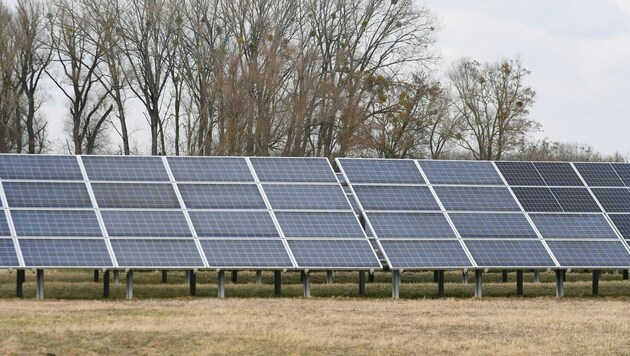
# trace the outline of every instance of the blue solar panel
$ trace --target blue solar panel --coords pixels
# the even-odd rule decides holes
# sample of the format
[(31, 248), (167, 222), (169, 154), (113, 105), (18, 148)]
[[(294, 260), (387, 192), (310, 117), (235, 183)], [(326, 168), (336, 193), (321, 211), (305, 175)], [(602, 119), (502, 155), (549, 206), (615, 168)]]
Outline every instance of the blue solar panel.
[(91, 181), (170, 181), (169, 177), (162, 161), (161, 157), (116, 156), (82, 156), (84, 166), (88, 176)]
[(602, 211), (586, 188), (551, 188), (552, 193), (565, 212), (600, 212)]
[(442, 213), (377, 213), (375, 212), (366, 214), (377, 236), (382, 239), (393, 238), (457, 238), (445, 217)]
[(66, 237), (99, 237), (103, 236), (96, 215), (94, 211), (81, 211), (65, 210), (61, 211), (49, 210), (14, 210), (12, 213), (12, 218), (17, 235), (23, 237), (51, 237), (55, 236)]
[(288, 242), (291, 250), (299, 267), (306, 268), (323, 268), (330, 269), (353, 268), (362, 269), (381, 268), (380, 264), (368, 240), (352, 239), (354, 240), (289, 240)]
[(37, 155), (0, 155), (0, 178), (3, 180), (15, 179), (26, 180), (76, 180), (83, 181), (83, 177), (78, 164), (76, 156), (59, 156)]
[(130, 268), (134, 267), (139, 268), (145, 267), (150, 268), (172, 268), (179, 267), (200, 268), (204, 267), (202, 260), (196, 245), (192, 239), (182, 240), (150, 239), (112, 239), (111, 242), (118, 264), (122, 268)]
[(427, 178), (431, 184), (460, 184), (464, 185), (468, 184), (473, 185), (504, 185), (503, 181), (497, 172), (494, 166), (491, 162), (477, 161), (433, 161), (428, 160), (419, 162)]
[(600, 214), (531, 214), (530, 217), (544, 238), (564, 238), (585, 239), (602, 238), (619, 239), (616, 235), (606, 219)]
[(534, 165), (548, 186), (585, 186), (574, 170), (570, 163), (560, 162), (536, 162)]
[(193, 236), (182, 211), (114, 211), (109, 210), (101, 212), (109, 236), (114, 237), (191, 237)]
[(560, 212), (564, 211), (549, 188), (512, 187), (512, 190), (519, 201), (524, 210), (528, 212)]
[(237, 158), (233, 157), (168, 157), (168, 162), (175, 180), (179, 182), (252, 182), (255, 180), (250, 171), (245, 158), (241, 157)]
[(630, 192), (625, 188), (593, 188), (592, 191), (606, 212), (630, 212)]
[(328, 162), (325, 158), (300, 158), (278, 157), (271, 158), (253, 157), (250, 160), (260, 181), (265, 182), (338, 182), (334, 172)]
[(86, 187), (84, 183), (64, 183), (42, 182), (8, 182), (3, 184), (9, 206), (12, 207), (25, 207), (29, 208), (34, 207), (50, 208), (54, 207), (65, 208), (91, 208), (92, 204)]
[(443, 186), (438, 186), (433, 188), (447, 211), (520, 211), (519, 207), (507, 188), (501, 187), (476, 187), (454, 186), (447, 187)]
[(264, 184), (263, 188), (268, 199), (273, 209), (291, 209), (296, 210), (300, 209), (311, 210), (309, 209), (318, 210), (324, 209), (329, 210), (350, 210), (351, 208), (345, 194), (339, 185), (288, 185)]
[(343, 188), (346, 195), (349, 201), (353, 211), (358, 214), (361, 210), (357, 201), (356, 197), (352, 192), (349, 186), (344, 186)]
[(293, 267), (291, 260), (283, 243), (281, 240), (200, 240), (201, 244), (207, 259), (208, 263), (211, 268), (283, 268), (289, 268)]
[(377, 210), (420, 211), (440, 211), (439, 206), (433, 196), (428, 187), (410, 186), (354, 186), (354, 189), (365, 211), (366, 210)]
[(554, 262), (546, 250), (542, 242), (538, 240), (467, 240), (465, 243), (474, 259), (479, 267), (485, 267), (489, 268), (496, 267), (539, 267), (554, 266)]
[(266, 209), (266, 205), (256, 185), (254, 184), (178, 184), (179, 190), (187, 208), (190, 209)]
[(425, 182), (417, 167), (413, 161), (409, 160), (381, 159), (340, 159), (338, 161), (349, 179), (350, 183), (375, 183), (398, 184), (424, 184)]
[(20, 239), (19, 242), (26, 267), (56, 267), (60, 268), (65, 267), (109, 267), (113, 266), (104, 240), (100, 239)]
[(611, 165), (614, 170), (621, 179), (626, 186), (630, 187), (630, 164), (628, 163), (611, 163)]
[(549, 247), (561, 266), (566, 267), (612, 267), (627, 268), (630, 264), (630, 255), (625, 248), (621, 241), (546, 241)]
[(624, 184), (610, 164), (606, 163), (574, 163), (575, 166), (587, 184), (592, 187), (597, 186), (602, 186), (623, 187)]
[(0, 239), (0, 266), (5, 267), (19, 267), (19, 262), (16, 251), (14, 245), (13, 240), (4, 238), (5, 239)]
[(514, 186), (545, 186), (546, 184), (540, 175), (540, 174), (532, 162), (502, 162), (500, 161), (495, 163), (508, 184)]
[(462, 238), (537, 238), (537, 236), (524, 214), (503, 214), (481, 213), (451, 213), (449, 215)]
[(382, 240), (381, 244), (386, 255), (391, 263), (390, 268), (416, 268), (420, 269), (425, 268), (465, 268), (472, 267), (472, 264), (468, 258), (463, 248), (458, 240)]
[(189, 214), (195, 228), (198, 237), (219, 238), (259, 238), (280, 237), (280, 236), (269, 212), (245, 211), (190, 211)]
[(298, 237), (303, 238), (365, 238), (365, 235), (354, 213), (348, 212), (276, 212), (276, 217), (286, 238)]
[(608, 215), (613, 222), (617, 229), (620, 233), (625, 239), (630, 239), (630, 215), (622, 214), (610, 214)]
[(11, 236), (11, 234), (5, 214), (2, 212), (0, 212), (0, 236), (4, 236), (6, 237)]
[(166, 209), (181, 208), (180, 204), (171, 184), (149, 183), (92, 183), (92, 188), (97, 201), (100, 208), (124, 208), (155, 209)]

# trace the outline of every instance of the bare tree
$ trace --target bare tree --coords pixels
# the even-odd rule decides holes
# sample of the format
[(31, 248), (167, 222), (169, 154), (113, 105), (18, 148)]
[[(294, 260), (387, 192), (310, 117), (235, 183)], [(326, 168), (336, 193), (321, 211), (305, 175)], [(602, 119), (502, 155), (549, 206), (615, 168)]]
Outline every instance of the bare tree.
[(16, 126), (20, 126), (19, 113), (19, 86), (15, 76), (16, 54), (16, 50), (14, 20), (14, 13), (0, 1), (0, 152), (9, 152), (15, 149), (18, 140)]
[(503, 154), (517, 147), (527, 134), (538, 129), (540, 125), (528, 117), (529, 111), (534, 102), (535, 92), (530, 87), (526, 86), (524, 82), (530, 71), (524, 68), (519, 60), (503, 60), (495, 63), (483, 64), (473, 60), (463, 59), (456, 63), (449, 72), (449, 77), (455, 92), (454, 104), (460, 125), (460, 131), (457, 137), (458, 141), (463, 148), (471, 152), (475, 159), (486, 160), (500, 160)]

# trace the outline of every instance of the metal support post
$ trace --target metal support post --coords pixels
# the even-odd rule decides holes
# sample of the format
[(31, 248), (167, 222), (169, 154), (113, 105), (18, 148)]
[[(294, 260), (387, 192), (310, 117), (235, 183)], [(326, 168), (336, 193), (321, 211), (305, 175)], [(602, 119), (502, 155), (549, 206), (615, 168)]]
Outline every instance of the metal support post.
[(535, 270), (534, 273), (534, 282), (536, 283), (540, 283), (540, 272), (539, 270)]
[(433, 276), (433, 283), (437, 283), (438, 281), (439, 275), (438, 277), (439, 272), (436, 270), (435, 269)]
[(99, 271), (100, 270), (96, 269), (94, 271), (93, 279), (95, 283), (98, 283), (99, 281)]
[(23, 297), (23, 284), (25, 280), (25, 270), (17, 270), (16, 277), (16, 295), (19, 299)]
[(168, 271), (164, 270), (162, 270), (161, 273), (161, 283), (165, 284), (168, 283)]
[(558, 270), (560, 269), (556, 270), (556, 296), (559, 298), (564, 296), (564, 270)]
[(184, 275), (185, 279), (185, 284), (190, 284), (190, 271), (187, 270), (183, 272), (186, 274)]
[(217, 272), (217, 278), (218, 298), (220, 299), (224, 299), (225, 297), (225, 271), (221, 270)]
[(256, 284), (261, 284), (262, 282), (262, 272), (261, 270), (257, 270), (256, 273)]
[(364, 271), (359, 271), (359, 295), (361, 296), (365, 296), (366, 292), (365, 282), (366, 280), (366, 272)]
[(43, 300), (44, 298), (44, 270), (38, 269), (36, 272), (37, 278), (37, 282), (36, 295), (37, 299)]
[(628, 280), (629, 278), (629, 272), (626, 268), (626, 270), (623, 270), (622, 275), (622, 279), (624, 280)]
[(482, 283), (482, 278), (483, 270), (479, 269), (475, 270), (475, 297), (480, 298), (482, 297), (482, 292), (483, 288)]
[(190, 278), (189, 289), (189, 293), (191, 296), (195, 296), (196, 294), (196, 275), (195, 271), (191, 271), (189, 272)]
[(502, 271), (502, 283), (507, 283), (508, 281), (508, 270), (504, 269)]
[(369, 272), (368, 277), (368, 282), (372, 283), (373, 281), (374, 283), (374, 272)]
[(327, 279), (326, 284), (332, 284), (333, 282), (333, 271), (331, 270), (329, 271), (327, 271)]
[(103, 274), (103, 297), (105, 298), (109, 298), (110, 296), (110, 272), (109, 270), (105, 270)]
[(282, 279), (281, 271), (274, 271), (274, 295), (278, 296), (281, 295), (281, 277)]
[(232, 271), (231, 275), (231, 279), (232, 283), (236, 284), (238, 281), (238, 271)]
[(114, 282), (117, 286), (119, 284), (120, 274), (118, 270), (114, 270), (114, 274), (113, 272), (114, 278)]
[(399, 299), (400, 294), (401, 274), (399, 270), (392, 270), (392, 298), (395, 299)]
[(599, 284), (601, 277), (601, 270), (595, 270), (593, 271), (592, 282), (592, 295), (596, 296), (597, 295), (599, 294)]
[(443, 298), (444, 296), (444, 270), (440, 270), (439, 272), (438, 270), (438, 294), (439, 298)]
[(523, 284), (523, 270), (520, 269), (516, 271), (516, 285), (517, 295), (522, 296), (524, 295)]
[(303, 281), (304, 297), (306, 298), (310, 298), (311, 296), (310, 276), (310, 274), (308, 271), (304, 271), (303, 274)]
[(130, 301), (133, 297), (133, 282), (134, 284), (133, 277), (133, 271), (129, 270), (126, 275), (126, 299)]
[(468, 271), (462, 271), (462, 283), (464, 284), (468, 284)]

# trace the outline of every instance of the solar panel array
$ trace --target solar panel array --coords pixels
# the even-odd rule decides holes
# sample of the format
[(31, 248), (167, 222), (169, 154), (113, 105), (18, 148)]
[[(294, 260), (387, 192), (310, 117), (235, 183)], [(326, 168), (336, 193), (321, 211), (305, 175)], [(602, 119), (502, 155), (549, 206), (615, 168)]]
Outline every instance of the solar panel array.
[(215, 268), (238, 269), (379, 269), (381, 265), (328, 161), (317, 158), (178, 157), (74, 156), (0, 155), (0, 195), (4, 214), (0, 214), (0, 266), (11, 268), (75, 268), (192, 269)]
[(622, 268), (630, 266), (630, 254), (628, 244), (630, 237), (630, 164), (613, 163), (515, 162), (360, 159), (340, 158), (337, 163), (357, 200), (369, 236), (373, 236), (390, 267), (396, 269), (459, 268)]

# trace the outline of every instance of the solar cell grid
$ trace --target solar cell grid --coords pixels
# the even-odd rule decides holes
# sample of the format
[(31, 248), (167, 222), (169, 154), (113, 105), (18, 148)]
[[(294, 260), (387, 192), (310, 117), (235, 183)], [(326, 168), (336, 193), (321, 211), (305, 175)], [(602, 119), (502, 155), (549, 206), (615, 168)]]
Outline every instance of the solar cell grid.
[(26, 267), (108, 267), (113, 266), (104, 239), (18, 239)]
[(11, 236), (10, 228), (9, 227), (6, 218), (5, 214), (2, 212), (0, 212), (0, 236), (8, 237)]
[(619, 232), (625, 239), (630, 239), (630, 215), (622, 214), (609, 214), (610, 219), (611, 219)]
[(21, 180), (76, 180), (83, 181), (83, 177), (78, 164), (76, 156), (59, 156), (37, 155), (0, 155), (0, 179), (6, 180), (10, 179)]
[(378, 159), (338, 159), (339, 162), (351, 183), (355, 184), (360, 183), (374, 183), (397, 184), (424, 184), (425, 182), (416, 165), (412, 160)]
[(151, 183), (92, 183), (92, 188), (97, 201), (100, 208), (105, 209), (109, 208), (118, 209), (168, 209), (181, 208), (180, 204), (171, 184)]
[(275, 215), (286, 238), (364, 238), (366, 237), (357, 219), (353, 212), (342, 213), (336, 212), (277, 212)]
[(106, 210), (101, 213), (108, 233), (110, 237), (192, 237), (192, 234), (182, 211), (118, 211)]
[(541, 241), (533, 240), (467, 240), (465, 243), (476, 262), (479, 267), (539, 267), (554, 266), (553, 260), (546, 250)]
[(118, 264), (121, 268), (142, 267), (156, 268), (173, 267), (195, 267), (202, 268), (204, 265), (198, 250), (193, 240), (141, 239), (110, 239)]
[(188, 209), (266, 209), (266, 205), (256, 185), (254, 184), (178, 184), (178, 188), (180, 192), (185, 204)]
[(443, 184), (500, 185), (504, 184), (502, 180), (491, 162), (471, 161), (450, 161), (428, 160), (422, 160), (418, 162), (431, 184)]
[(528, 212), (561, 212), (564, 211), (549, 188), (517, 187), (513, 187), (512, 190), (519, 201), (524, 210)]
[(501, 187), (488, 187), (444, 186), (435, 186), (434, 190), (447, 211), (520, 211), (519, 207), (507, 188)]
[(537, 162), (533, 164), (548, 186), (585, 186), (573, 168), (570, 163), (562, 162)]
[(545, 186), (546, 184), (532, 162), (513, 162), (497, 161), (496, 164), (508, 184), (514, 186)]
[(168, 157), (168, 162), (175, 180), (179, 182), (253, 182), (254, 179), (250, 171), (245, 158), (241, 157), (237, 158), (233, 157)]
[(92, 204), (88, 192), (84, 183), (35, 182), (7, 182), (3, 184), (9, 207), (24, 208), (91, 208)]
[(195, 228), (198, 237), (215, 238), (279, 238), (280, 236), (269, 212), (245, 211), (190, 211), (189, 214)]
[(561, 266), (566, 267), (625, 267), (630, 266), (630, 255), (620, 241), (547, 241), (549, 247)]
[(606, 212), (630, 212), (630, 192), (625, 188), (591, 188), (592, 191)]
[(334, 173), (328, 161), (324, 158), (300, 158), (278, 157), (271, 158), (251, 157), (250, 160), (260, 182), (321, 182), (334, 183), (338, 182)]
[(604, 238), (613, 239), (619, 239), (603, 215), (599, 214), (573, 214), (569, 215), (561, 214), (531, 214), (530, 217), (535, 224), (537, 228), (545, 239), (559, 238), (582, 239), (600, 239)]
[(524, 214), (503, 214), (481, 213), (451, 213), (449, 215), (452, 221), (462, 238), (537, 238), (537, 236)]
[(384, 239), (395, 238), (428, 238), (432, 239), (439, 238), (457, 238), (445, 217), (442, 213), (377, 213), (375, 212), (366, 214), (378, 238)]
[(386, 210), (409, 211), (439, 211), (440, 208), (428, 187), (412, 186), (354, 186), (354, 190), (362, 204), (364, 210)]
[(94, 211), (81, 211), (65, 210), (61, 211), (49, 210), (13, 210), (12, 217), (17, 236), (26, 237), (52, 237), (57, 236), (64, 237), (98, 237), (103, 236), (96, 215)]
[(351, 208), (344, 192), (338, 185), (291, 185), (269, 184), (264, 184), (263, 189), (273, 209), (286, 209), (297, 210), (302, 209), (307, 210), (311, 209), (316, 210), (350, 210)]
[(0, 266), (5, 267), (19, 267), (19, 262), (13, 241), (12, 239), (0, 238)]
[(551, 188), (551, 191), (562, 208), (566, 212), (600, 212), (602, 211), (586, 188)]
[(390, 268), (427, 268), (450, 267), (454, 268), (458, 267), (463, 268), (472, 267), (472, 265), (459, 241), (455, 240), (385, 240), (380, 242), (391, 264)]
[(202, 247), (209, 265), (212, 268), (226, 267), (245, 268), (254, 268), (259, 267), (263, 268), (278, 267), (282, 267), (291, 268), (293, 265), (285, 247), (281, 240), (240, 240), (236, 241), (224, 240), (200, 240)]
[(170, 181), (161, 157), (118, 156), (82, 156), (82, 160), (88, 177), (92, 181)]
[(288, 243), (297, 263), (299, 267), (308, 268), (334, 268), (338, 269), (345, 268), (380, 268), (381, 266), (370, 244), (367, 239), (363, 240), (356, 239), (348, 240), (330, 240), (289, 240)]
[(628, 163), (611, 163), (611, 165), (614, 170), (621, 179), (626, 186), (630, 187), (630, 164)]
[(573, 163), (587, 184), (592, 187), (604, 187), (608, 186), (615, 187), (623, 187), (624, 184), (610, 164), (606, 163)]

